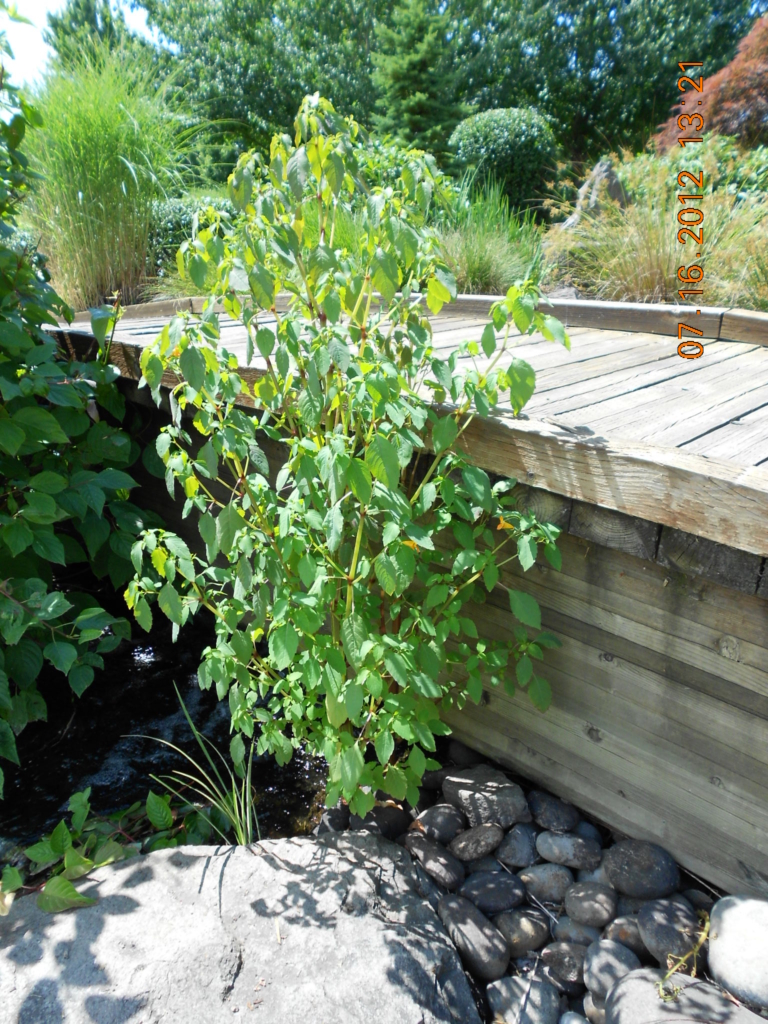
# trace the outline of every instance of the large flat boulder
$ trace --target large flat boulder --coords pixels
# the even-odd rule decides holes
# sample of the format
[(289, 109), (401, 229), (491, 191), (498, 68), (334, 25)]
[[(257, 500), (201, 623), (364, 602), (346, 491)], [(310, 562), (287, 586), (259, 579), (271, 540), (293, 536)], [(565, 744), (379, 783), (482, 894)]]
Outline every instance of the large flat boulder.
[(52, 916), (37, 909), (33, 896), (16, 900), (9, 916), (0, 919), (0, 985), (3, 1023), (100, 1024), (157, 1024), (178, 1021), (212, 1024), (250, 1019), (283, 1024), (360, 1024), (481, 1024), (458, 955), (427, 898), (431, 884), (404, 849), (374, 834), (328, 833), (318, 837), (265, 841), (248, 848), (187, 847), (162, 851), (97, 870), (76, 885), (81, 892), (98, 899), (97, 905)]

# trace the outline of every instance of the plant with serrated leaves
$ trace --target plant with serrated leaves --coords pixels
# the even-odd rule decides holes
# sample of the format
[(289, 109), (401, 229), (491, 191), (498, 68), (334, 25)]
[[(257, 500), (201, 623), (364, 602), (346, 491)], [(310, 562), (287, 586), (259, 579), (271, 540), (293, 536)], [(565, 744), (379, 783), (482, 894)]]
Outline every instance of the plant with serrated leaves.
[[(0, 68), (0, 320), (0, 694), (0, 757), (19, 763), (15, 738), (30, 721), (45, 719), (47, 707), (35, 684), (45, 660), (66, 676), (73, 692), (79, 696), (94, 679), (94, 670), (103, 666), (102, 656), (130, 634), (129, 622), (101, 610), (92, 594), (67, 587), (67, 567), (75, 563), (89, 563), (96, 577), (108, 574), (116, 587), (130, 578), (130, 549), (137, 533), (152, 521), (126, 500), (135, 482), (125, 470), (139, 454), (139, 447), (119, 426), (125, 405), (116, 385), (117, 370), (108, 363), (108, 333), (117, 313), (114, 309), (94, 311), (94, 329), (99, 341), (98, 357), (80, 360), (72, 350), (64, 351), (46, 328), (73, 317), (71, 311), (51, 287), (43, 258), (33, 250), (13, 243), (14, 216), (29, 191), (30, 175), (22, 148), (26, 132), (40, 125), (40, 115), (4, 79)], [(3, 794), (3, 772), (0, 768), (0, 799)]]
[[(502, 574), (514, 560), (530, 569), (539, 549), (558, 567), (557, 528), (516, 511), (511, 480), (494, 483), (461, 446), (474, 417), (487, 417), (505, 395), (518, 413), (534, 391), (534, 369), (508, 352), (517, 337), (535, 332), (568, 345), (561, 323), (537, 311), (535, 285), (522, 281), (494, 305), (480, 342), (469, 341), (450, 354), (433, 350), (429, 311), (435, 314), (456, 294), (453, 278), (439, 257), (439, 241), (427, 221), (433, 184), (429, 164), (409, 162), (394, 187), (375, 188), (368, 197), (359, 244), (352, 252), (335, 246), (334, 219), (351, 205), (359, 182), (353, 147), (360, 130), (317, 96), (306, 98), (297, 117), (295, 138), (275, 136), (267, 165), (255, 154), (243, 155), (229, 181), (229, 194), (241, 213), (232, 227), (199, 233), (179, 254), (184, 272), (205, 277), (215, 268), (216, 288), (201, 316), (177, 314), (142, 355), (143, 381), (159, 403), (166, 371), (179, 379), (169, 394), (173, 421), (156, 440), (171, 493), (178, 484), (186, 497), (182, 515), (195, 517), (202, 542), (194, 552), (171, 532), (148, 530), (132, 549), (137, 574), (125, 593), (140, 625), (149, 629), (155, 604), (179, 629), (204, 607), (215, 615), (217, 643), (204, 652), (198, 682), (229, 700), (233, 726), (283, 763), (304, 743), (329, 762), (328, 804), (347, 799), (353, 812), (365, 815), (379, 790), (414, 803), (437, 736), (449, 733), (439, 708), (481, 699), (484, 684), (525, 687), (536, 706), (546, 709), (551, 691), (532, 665), (556, 639), (542, 631), (539, 605)], [(506, 590), (514, 619), (509, 640), (488, 641), (478, 636), (474, 609)], [(247, 351), (238, 357), (224, 349), (215, 301), (247, 327)], [(319, 234), (311, 247), (303, 234), (307, 208), (317, 210)], [(276, 478), (263, 448), (280, 450)], [(277, 312), (276, 294), (289, 293), (288, 312)], [(237, 369), (259, 353), (256, 372)]]

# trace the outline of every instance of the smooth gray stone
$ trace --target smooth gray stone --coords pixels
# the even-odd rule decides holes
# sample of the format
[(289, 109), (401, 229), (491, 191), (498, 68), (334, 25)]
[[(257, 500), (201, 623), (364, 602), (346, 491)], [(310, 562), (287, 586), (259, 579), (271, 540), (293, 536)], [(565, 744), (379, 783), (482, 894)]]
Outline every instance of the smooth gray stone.
[(456, 767), (468, 767), (483, 763), (484, 759), (479, 753), (473, 750), (457, 739), (450, 739), (448, 746), (448, 758)]
[(552, 864), (537, 864), (518, 872), (518, 877), (522, 880), (530, 894), (542, 903), (561, 903), (567, 890), (573, 883), (573, 874), (566, 866)]
[(612, 989), (605, 1003), (605, 1024), (715, 1024), (760, 1024), (762, 1018), (735, 1004), (716, 987), (706, 982), (678, 973), (667, 983), (666, 991), (671, 994), (674, 989), (679, 989), (676, 998), (667, 1000), (660, 998), (657, 986), (667, 972), (646, 968), (626, 974)]
[(678, 866), (670, 854), (660, 846), (649, 842), (629, 839), (621, 841), (604, 852), (604, 862), (612, 885), (619, 893), (629, 896), (652, 900), (665, 897), (677, 891), (680, 879)]
[(583, 984), (583, 973), (587, 947), (581, 944), (566, 942), (556, 942), (545, 946), (541, 953), (544, 964), (555, 974), (560, 981), (571, 984)]
[(465, 867), (467, 874), (479, 872), (500, 872), (504, 871), (502, 864), (494, 857), (490, 856), (486, 856), (466, 863)]
[(536, 840), (536, 847), (539, 854), (543, 859), (549, 862), (564, 865), (572, 869), (595, 870), (601, 862), (602, 850), (598, 843), (591, 839), (584, 839), (572, 833), (559, 833), (547, 831), (539, 834)]
[(511, 957), (517, 959), (542, 948), (550, 939), (549, 919), (543, 912), (531, 907), (519, 907), (496, 916), (493, 922), (507, 941)]
[(585, 1014), (590, 1024), (605, 1024), (606, 1019), (605, 1000), (594, 997), (588, 990), (584, 997), (583, 1004)]
[(488, 765), (478, 765), (474, 767), (455, 770), (444, 779), (443, 786), (444, 797), (447, 801), (462, 810), (472, 827), (493, 821), (505, 829), (528, 816), (528, 806), (523, 791), (517, 784), (510, 781), (501, 771)]
[(768, 901), (741, 896), (728, 896), (717, 901), (712, 909), (710, 917), (709, 969), (714, 979), (735, 996), (763, 1008), (768, 1008)]
[(599, 864), (595, 869), (590, 871), (584, 870), (579, 870), (576, 877), (578, 882), (588, 881), (597, 882), (612, 888), (612, 885), (606, 869), (603, 855)]
[(528, 794), (528, 802), (534, 820), (542, 829), (560, 832), (570, 832), (575, 828), (580, 819), (579, 811), (572, 805), (544, 791), (534, 790)]
[(462, 862), (469, 862), (487, 856), (497, 848), (503, 839), (503, 829), (495, 823), (486, 823), (469, 829), (457, 835), (448, 846), (449, 851)]
[(602, 836), (598, 828), (593, 824), (582, 819), (576, 825), (572, 830), (574, 834), (578, 835), (582, 838), (595, 840), (602, 849), (603, 841)]
[(412, 829), (421, 829), (428, 837), (446, 845), (461, 831), (467, 828), (466, 818), (459, 809), (448, 803), (438, 803), (420, 813), (411, 826)]
[(617, 915), (617, 893), (611, 888), (596, 882), (577, 882), (565, 892), (565, 908), (569, 917), (576, 922), (598, 928), (604, 927)]
[(399, 807), (391, 805), (376, 805), (363, 819), (356, 815), (351, 815), (349, 825), (350, 831), (367, 831), (394, 840), (408, 829), (412, 821), (411, 817), (406, 811)]
[(486, 981), (493, 981), (503, 976), (509, 961), (509, 952), (505, 938), (471, 901), (455, 895), (443, 896), (438, 905), (438, 914), (467, 968), (478, 977)]
[(502, 871), (501, 873), (493, 872), (479, 872), (471, 874), (458, 890), (458, 895), (470, 899), (485, 915), (495, 915), (515, 908), (525, 899), (526, 891), (524, 885), (516, 876)]
[(637, 916), (640, 933), (646, 947), (657, 960), (661, 967), (666, 967), (668, 954), (678, 957), (686, 956), (694, 947), (701, 931), (701, 925), (696, 914), (686, 906), (672, 900), (652, 900), (644, 906)]
[(513, 826), (505, 836), (495, 855), (503, 863), (509, 867), (517, 869), (530, 866), (538, 860), (538, 855), (536, 847), (536, 829), (533, 825), (526, 823), (518, 823)]
[(7, 917), (0, 918), (0, 1019), (6, 1024), (150, 1024), (223, 1024), (241, 1021), (361, 1024), (481, 1022), (459, 957), (437, 917), (420, 892), (416, 868), (406, 850), (374, 834), (346, 832), (257, 842), (250, 847), (192, 846), (162, 850), (99, 868), (73, 884), (81, 893), (99, 899), (95, 905), (51, 916), (38, 908), (34, 896), (17, 899)]
[(709, 894), (697, 889), (684, 890), (682, 894), (688, 901), (695, 910), (704, 910), (709, 912), (715, 903), (715, 899)]
[(560, 1017), (559, 1024), (587, 1024), (586, 1018), (579, 1014), (569, 1010)]
[(600, 933), (597, 928), (579, 923), (564, 915), (559, 918), (554, 930), (554, 936), (557, 941), (573, 942), (588, 946), (601, 938)]
[(584, 965), (584, 982), (594, 997), (605, 999), (612, 988), (622, 976), (641, 967), (640, 959), (628, 948), (613, 940), (600, 940), (593, 943), (588, 947)]
[(640, 931), (637, 915), (630, 915), (617, 917), (604, 928), (602, 938), (618, 942), (630, 949), (642, 961), (648, 962), (649, 952), (645, 946)]
[(434, 840), (416, 831), (410, 831), (406, 834), (405, 845), (408, 850), (418, 861), (429, 876), (440, 885), (451, 891), (457, 889), (464, 880), (465, 874), (463, 865), (442, 846)]
[(644, 905), (649, 901), (644, 898), (631, 897), (619, 894), (617, 909), (619, 915), (624, 916), (632, 916), (637, 915)]
[(506, 977), (487, 986), (486, 995), (494, 1020), (509, 1024), (558, 1024), (560, 1013), (560, 1001), (558, 992), (551, 984), (538, 978)]

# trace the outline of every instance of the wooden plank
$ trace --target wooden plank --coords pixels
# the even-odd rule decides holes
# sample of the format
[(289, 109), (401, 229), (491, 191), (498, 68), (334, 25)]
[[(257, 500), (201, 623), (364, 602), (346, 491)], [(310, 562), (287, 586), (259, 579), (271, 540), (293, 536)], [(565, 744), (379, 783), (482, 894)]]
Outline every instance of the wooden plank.
[[(760, 696), (764, 710), (768, 699), (768, 661), (762, 648), (749, 649), (745, 641), (738, 644), (738, 657), (733, 657), (732, 645), (722, 638), (728, 636), (694, 624), (685, 635), (678, 635), (673, 622), (669, 627), (664, 616), (655, 615), (653, 608), (646, 611), (633, 599), (608, 592), (593, 582), (585, 582), (561, 573), (557, 575), (543, 565), (529, 571), (523, 580), (507, 567), (503, 568), (501, 579), (505, 586), (522, 587), (543, 606), (580, 623), (597, 627), (613, 637), (631, 642), (651, 652), (659, 652), (673, 661), (709, 675), (719, 681), (722, 687), (727, 681)], [(739, 704), (737, 697), (732, 695), (728, 700)]]
[[(740, 656), (758, 667), (764, 662), (762, 651), (768, 648), (768, 610), (761, 602), (701, 578), (689, 576), (602, 546), (565, 535), (558, 540), (563, 559), (561, 574), (553, 577), (555, 588), (560, 575), (568, 576), (595, 587), (605, 607), (613, 607), (616, 599), (633, 601), (632, 614), (640, 615), (642, 621), (665, 632), (692, 639), (714, 650), (726, 634), (742, 640)], [(540, 572), (547, 567), (540, 559), (535, 571)], [(514, 570), (513, 575), (521, 579), (526, 578), (521, 570)]]
[(768, 562), (764, 561), (761, 567), (761, 573), (757, 589), (757, 595), (762, 598), (768, 599)]
[(484, 420), (474, 419), (462, 437), (462, 447), (475, 462), (489, 470), (559, 494), (680, 529), (695, 529), (698, 535), (746, 551), (762, 555), (768, 554), (768, 469), (736, 467), (727, 462), (645, 443), (604, 438), (589, 431), (501, 415)]
[[(550, 403), (548, 412), (563, 416), (564, 422), (588, 424), (595, 429), (614, 432), (627, 426), (636, 433), (638, 440), (652, 440), (647, 435), (657, 429), (655, 407), (659, 406), (659, 421), (666, 422), (665, 417), (673, 423), (682, 415), (697, 417), (696, 391), (708, 394), (707, 385), (716, 385), (723, 375), (751, 354), (757, 357), (744, 365), (745, 377), (752, 369), (765, 371), (768, 361), (763, 350), (730, 342), (713, 342), (709, 347), (706, 363), (702, 360), (670, 360), (633, 372), (622, 372), (597, 380), (593, 395), (572, 399), (568, 393), (554, 409)], [(652, 405), (654, 409), (654, 415), (646, 415)], [(721, 400), (723, 392), (714, 392)]]
[(697, 328), (703, 331), (703, 338), (719, 339), (720, 335), (720, 325), (725, 311), (723, 307), (700, 307), (701, 312), (697, 316), (693, 310), (683, 310), (678, 305), (641, 303), (611, 302), (589, 300), (552, 299), (550, 307), (539, 302), (539, 309), (543, 312), (548, 312), (562, 320), (567, 325), (586, 326), (661, 334), (677, 340), (678, 324), (684, 316), (693, 316)]
[(768, 346), (768, 313), (736, 309), (725, 310), (722, 321), (720, 337), (749, 342), (758, 345)]
[(662, 530), (657, 559), (660, 564), (691, 574), (700, 575), (747, 594), (755, 594), (762, 561), (760, 556), (736, 550), (689, 533), (664, 527)]
[(655, 523), (619, 512), (578, 501), (574, 501), (568, 532), (583, 539), (593, 541), (607, 547), (617, 549), (647, 560), (654, 560), (661, 527)]
[[(715, 458), (732, 457), (745, 465), (759, 465), (768, 461), (768, 404), (763, 404), (758, 408), (713, 430), (685, 445), (685, 450), (710, 455)], [(760, 393), (763, 400), (767, 397), (765, 385)], [(758, 403), (760, 399), (756, 397), (754, 401)]]
[(571, 501), (547, 491), (518, 484), (511, 493), (516, 502), (516, 507), (519, 511), (532, 513), (541, 523), (552, 523), (567, 532), (571, 514)]

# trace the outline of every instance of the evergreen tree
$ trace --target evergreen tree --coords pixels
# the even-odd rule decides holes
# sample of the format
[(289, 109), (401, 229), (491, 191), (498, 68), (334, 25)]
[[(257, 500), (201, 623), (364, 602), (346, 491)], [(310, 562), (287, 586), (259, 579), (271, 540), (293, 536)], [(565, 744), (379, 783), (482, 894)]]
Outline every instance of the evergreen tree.
[(393, 13), (391, 26), (377, 25), (377, 51), (373, 53), (374, 69), (374, 83), (379, 93), (375, 122), (380, 132), (389, 133), (407, 145), (431, 152), (444, 162), (448, 156), (448, 140), (455, 126), (472, 111), (458, 99), (458, 78), (455, 48), (447, 17), (421, 0), (404, 0)]

